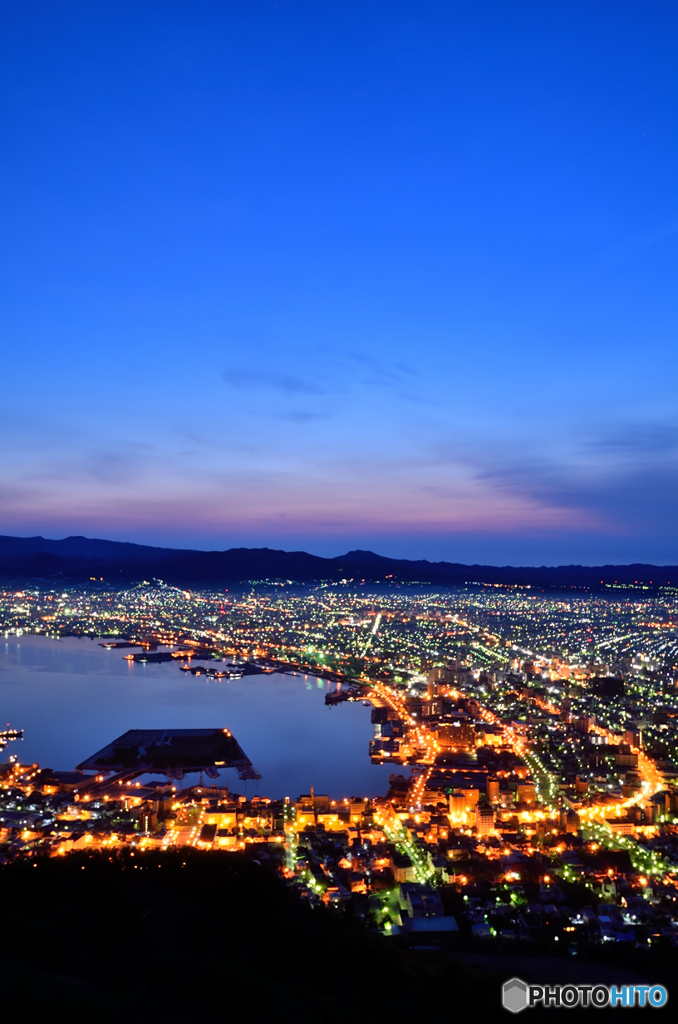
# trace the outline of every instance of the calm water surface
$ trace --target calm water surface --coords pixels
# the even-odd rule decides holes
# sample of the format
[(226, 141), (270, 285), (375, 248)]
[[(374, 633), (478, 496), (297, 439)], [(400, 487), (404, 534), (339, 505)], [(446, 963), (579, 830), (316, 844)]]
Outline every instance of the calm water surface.
[(317, 792), (337, 796), (386, 794), (391, 767), (371, 765), (367, 749), (372, 732), (370, 709), (357, 702), (328, 707), (323, 702), (328, 685), (315, 679), (274, 674), (231, 681), (213, 681), (182, 672), (176, 664), (131, 663), (122, 658), (129, 650), (107, 650), (86, 638), (66, 638), (61, 641), (28, 635), (0, 639), (0, 724), (25, 729), (25, 740), (11, 744), (4, 754), (15, 753), (23, 763), (35, 761), (56, 770), (68, 770), (130, 728), (192, 728), (229, 727), (262, 777), (260, 782), (241, 783), (231, 769), (221, 775), (236, 792), (294, 798), (314, 785)]

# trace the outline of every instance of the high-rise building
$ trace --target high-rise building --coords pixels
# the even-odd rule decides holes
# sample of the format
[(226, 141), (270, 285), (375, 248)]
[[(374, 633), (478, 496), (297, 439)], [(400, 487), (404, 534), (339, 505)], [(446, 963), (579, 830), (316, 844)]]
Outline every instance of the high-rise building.
[(500, 783), (498, 778), (491, 776), (487, 778), (486, 791), (490, 804), (498, 803), (500, 798)]
[(449, 811), (452, 816), (461, 816), (466, 812), (467, 806), (467, 799), (464, 793), (460, 791), (456, 791), (449, 794)]
[(476, 806), (475, 812), (476, 824), (476, 828), (479, 835), (484, 836), (491, 834), (494, 830), (495, 824), (495, 816), (493, 808), (487, 805), (478, 803)]

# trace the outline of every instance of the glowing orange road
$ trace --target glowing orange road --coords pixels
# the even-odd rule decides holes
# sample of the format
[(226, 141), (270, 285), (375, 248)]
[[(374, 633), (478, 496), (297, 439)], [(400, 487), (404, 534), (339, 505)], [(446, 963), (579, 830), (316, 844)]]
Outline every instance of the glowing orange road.
[[(408, 726), (408, 745), (413, 748), (419, 765), (432, 765), (440, 749), (436, 738), (428, 727), (409, 712), (403, 699), (397, 692), (384, 684), (378, 683), (373, 685), (373, 692), (391, 708)], [(638, 770), (641, 777), (641, 787), (638, 793), (623, 800), (605, 804), (593, 804), (577, 809), (580, 816), (588, 818), (608, 816), (612, 814), (619, 815), (626, 809), (648, 799), (662, 789), (663, 783), (661, 775), (653, 761), (639, 748), (631, 748), (638, 756)], [(506, 745), (511, 747), (522, 758), (530, 752), (530, 744), (518, 727), (502, 722), (496, 714), (484, 705), (479, 705), (479, 714), (482, 720), (499, 728)], [(411, 800), (413, 804), (421, 803), (431, 769), (417, 777), (411, 792)], [(622, 737), (599, 725), (592, 725), (591, 730), (602, 737), (611, 745), (620, 745)], [(561, 710), (549, 701), (537, 698), (535, 703), (551, 714), (559, 715)], [(459, 697), (457, 691), (450, 691), (450, 696)]]

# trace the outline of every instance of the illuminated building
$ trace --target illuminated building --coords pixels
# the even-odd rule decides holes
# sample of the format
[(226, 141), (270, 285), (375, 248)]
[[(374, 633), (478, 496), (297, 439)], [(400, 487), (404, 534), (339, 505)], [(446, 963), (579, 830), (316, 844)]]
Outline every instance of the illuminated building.
[(481, 836), (486, 836), (492, 834), (495, 828), (495, 813), (492, 808), (484, 804), (477, 804), (475, 810), (475, 823), (477, 832)]

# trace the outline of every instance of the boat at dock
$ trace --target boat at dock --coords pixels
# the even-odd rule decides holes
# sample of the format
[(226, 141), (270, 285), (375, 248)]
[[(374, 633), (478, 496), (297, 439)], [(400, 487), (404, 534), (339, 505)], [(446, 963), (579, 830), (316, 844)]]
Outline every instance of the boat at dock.
[(325, 695), (325, 704), (331, 706), (338, 704), (345, 701), (358, 701), (363, 697), (362, 688), (353, 686), (345, 689), (331, 691)]

